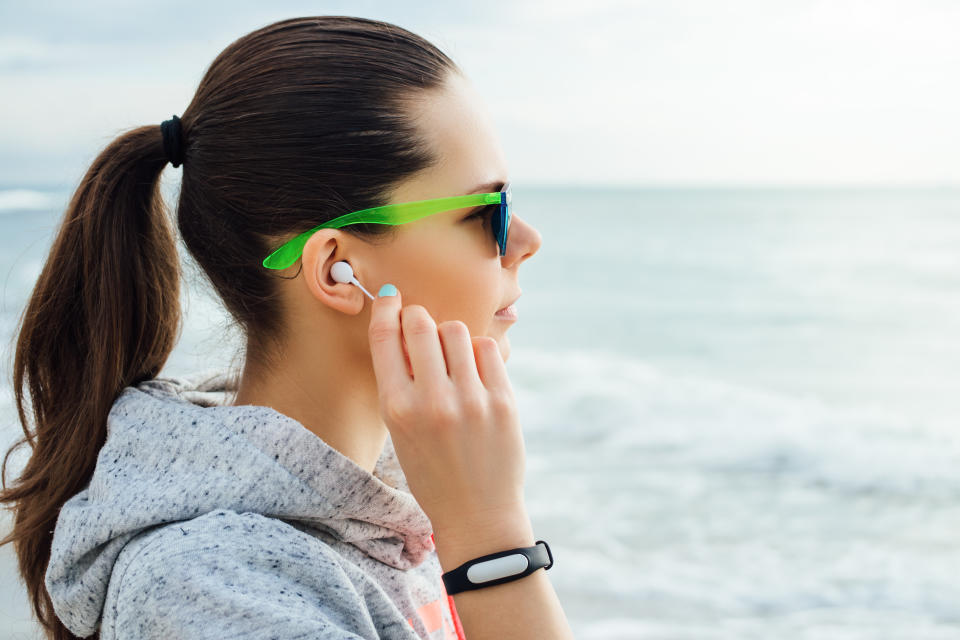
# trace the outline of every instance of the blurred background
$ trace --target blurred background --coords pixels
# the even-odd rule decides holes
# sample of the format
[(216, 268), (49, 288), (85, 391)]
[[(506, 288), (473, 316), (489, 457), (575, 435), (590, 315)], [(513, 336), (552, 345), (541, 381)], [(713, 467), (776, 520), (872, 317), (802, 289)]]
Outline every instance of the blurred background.
[[(497, 1), (434, 4), (382, 2), (166, 2), (0, 3), (0, 275), (3, 279), (0, 454), (20, 435), (9, 378), (17, 323), (69, 198), (92, 159), (121, 131), (182, 113), (208, 64), (231, 41), (270, 22), (299, 15), (346, 14), (390, 21), (428, 38), (451, 56), (485, 95), (509, 163), (516, 211), (540, 230), (544, 246), (524, 267), (509, 366), (528, 449), (527, 497), (536, 536), (549, 541), (557, 559), (549, 574), (578, 639), (960, 638), (960, 335), (960, 4), (949, 0), (854, 1)], [(240, 345), (215, 297), (196, 279), (184, 284), (185, 333), (162, 373), (182, 373), (231, 361)], [(0, 637), (33, 638), (35, 629), (9, 545), (0, 548)], [(167, 165), (164, 194), (174, 204), (181, 170)], [(20, 449), (6, 473), (14, 479), (28, 451)]]

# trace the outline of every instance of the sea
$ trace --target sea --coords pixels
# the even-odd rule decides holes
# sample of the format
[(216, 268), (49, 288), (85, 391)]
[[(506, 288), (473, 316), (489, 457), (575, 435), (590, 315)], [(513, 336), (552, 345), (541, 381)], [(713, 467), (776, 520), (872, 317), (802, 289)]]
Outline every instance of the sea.
[[(548, 574), (578, 640), (960, 639), (960, 189), (887, 187), (589, 187), (514, 184), (513, 212), (539, 229), (543, 246), (519, 267), (519, 319), (509, 330), (511, 353), (507, 365), (518, 403), (527, 455), (526, 498), (536, 536), (550, 543), (555, 562)], [(0, 441), (4, 451), (21, 432), (12, 400), (10, 375), (16, 324), (41, 268), (71, 192), (70, 186), (0, 186), (0, 274), (3, 282)], [(224, 337), (228, 319), (214, 296), (195, 278), (184, 283), (184, 333), (161, 375), (232, 363), (241, 342)], [(10, 545), (0, 548), (0, 636), (37, 638)]]

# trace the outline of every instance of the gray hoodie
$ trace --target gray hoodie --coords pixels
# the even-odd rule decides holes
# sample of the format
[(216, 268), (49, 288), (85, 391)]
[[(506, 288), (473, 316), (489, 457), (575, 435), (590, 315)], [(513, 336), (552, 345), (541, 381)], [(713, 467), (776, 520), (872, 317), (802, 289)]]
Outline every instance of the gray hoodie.
[(341, 639), (345, 638), (464, 639), (453, 601), (445, 592), (429, 519), (411, 494), (389, 438), (372, 475), (296, 421), (266, 406), (229, 406), (235, 390), (226, 371), (210, 370), (185, 376), (160, 378), (125, 388), (114, 403), (107, 421), (107, 436), (90, 483), (63, 505), (55, 529), (45, 581), (57, 616), (75, 634), (84, 638), (99, 630), (101, 640), (139, 638)]

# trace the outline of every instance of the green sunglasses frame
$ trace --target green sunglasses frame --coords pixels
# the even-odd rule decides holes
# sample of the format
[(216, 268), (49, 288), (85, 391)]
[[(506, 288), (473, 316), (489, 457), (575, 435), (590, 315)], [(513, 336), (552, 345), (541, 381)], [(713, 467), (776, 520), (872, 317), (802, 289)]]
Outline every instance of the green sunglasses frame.
[(512, 196), (508, 181), (499, 192), (494, 192), (439, 198), (386, 205), (360, 210), (342, 215), (296, 236), (279, 247), (263, 260), (263, 266), (270, 269), (284, 269), (293, 265), (302, 254), (304, 246), (313, 233), (323, 228), (340, 228), (351, 224), (370, 223), (396, 225), (408, 223), (427, 216), (447, 211), (480, 205), (500, 204), (500, 225), (492, 224), (494, 234), (500, 248), (500, 256), (505, 255), (510, 219), (510, 207)]

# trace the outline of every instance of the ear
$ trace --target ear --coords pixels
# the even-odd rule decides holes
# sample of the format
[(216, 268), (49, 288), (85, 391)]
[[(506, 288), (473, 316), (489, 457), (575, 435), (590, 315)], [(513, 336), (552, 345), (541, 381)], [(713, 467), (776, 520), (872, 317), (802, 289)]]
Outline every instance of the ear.
[(313, 297), (329, 307), (346, 314), (355, 315), (364, 309), (364, 292), (354, 284), (336, 282), (329, 271), (333, 264), (341, 260), (349, 262), (353, 268), (357, 280), (363, 283), (361, 266), (351, 261), (345, 250), (343, 233), (335, 229), (320, 229), (312, 235), (305, 244), (302, 255), (302, 274), (305, 284)]

